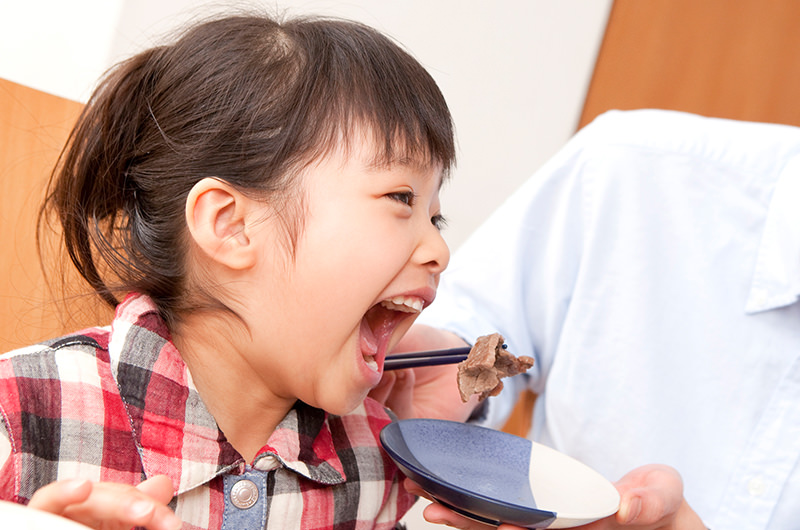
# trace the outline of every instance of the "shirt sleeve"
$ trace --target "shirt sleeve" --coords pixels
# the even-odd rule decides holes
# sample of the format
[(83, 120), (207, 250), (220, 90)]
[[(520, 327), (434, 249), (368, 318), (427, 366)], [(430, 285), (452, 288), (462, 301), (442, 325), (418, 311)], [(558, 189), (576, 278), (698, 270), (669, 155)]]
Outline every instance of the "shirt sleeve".
[(455, 253), (450, 266), (443, 274), (436, 300), (420, 317), (419, 322), (452, 331), (472, 344), (477, 336), (499, 331), (504, 337), (511, 353), (535, 357), (535, 365), (527, 374), (506, 380), (505, 387), (498, 397), (490, 398), (484, 424), (500, 426), (511, 411), (520, 391), (527, 387), (538, 394), (542, 391), (559, 341), (565, 316), (579, 271), (584, 237), (583, 214), (586, 198), (581, 169), (585, 136), (593, 134), (588, 127), (574, 138), (500, 207)]

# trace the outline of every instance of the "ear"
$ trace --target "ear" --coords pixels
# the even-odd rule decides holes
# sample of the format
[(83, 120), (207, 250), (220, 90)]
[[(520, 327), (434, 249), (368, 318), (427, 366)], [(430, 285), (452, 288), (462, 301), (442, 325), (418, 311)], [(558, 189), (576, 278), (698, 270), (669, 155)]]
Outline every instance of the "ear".
[(252, 267), (256, 260), (255, 250), (248, 233), (247, 222), (254, 202), (222, 180), (214, 178), (204, 178), (194, 185), (186, 199), (185, 214), (189, 232), (199, 249), (214, 261), (235, 270), (240, 270)]

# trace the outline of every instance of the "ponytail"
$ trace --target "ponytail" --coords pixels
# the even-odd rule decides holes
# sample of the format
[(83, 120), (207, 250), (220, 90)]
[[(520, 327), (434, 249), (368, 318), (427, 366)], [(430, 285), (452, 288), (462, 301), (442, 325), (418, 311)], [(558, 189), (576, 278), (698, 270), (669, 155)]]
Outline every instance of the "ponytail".
[[(40, 234), (42, 221), (48, 210), (55, 212), (61, 225), (66, 253), (81, 275), (107, 304), (113, 307), (118, 303), (120, 295), (142, 283), (145, 277), (158, 278), (156, 271), (148, 270), (147, 261), (137, 259), (137, 227), (143, 222), (135, 180), (128, 178), (129, 171), (145, 153), (140, 152), (139, 134), (152, 117), (148, 102), (148, 93), (152, 84), (148, 68), (157, 49), (139, 55), (119, 65), (105, 76), (85, 107), (67, 142), (52, 176), (45, 202), (40, 212)], [(161, 270), (175, 279), (179, 274)], [(112, 284), (108, 272), (117, 279)]]

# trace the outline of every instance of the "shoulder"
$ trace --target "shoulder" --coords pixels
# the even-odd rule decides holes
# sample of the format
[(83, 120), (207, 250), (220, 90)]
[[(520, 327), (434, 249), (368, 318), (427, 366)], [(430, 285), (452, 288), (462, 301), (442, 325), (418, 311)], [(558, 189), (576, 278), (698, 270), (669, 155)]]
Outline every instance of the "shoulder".
[(102, 393), (101, 389), (108, 386), (104, 381), (110, 376), (107, 351), (108, 330), (104, 328), (91, 328), (84, 331), (15, 350), (0, 356), (0, 413), (7, 429), (13, 430), (16, 423), (32, 415), (44, 418), (56, 418), (62, 415), (62, 402), (93, 403), (94, 399), (74, 399), (75, 396), (86, 395), (98, 396)]
[(107, 361), (109, 328), (89, 328), (77, 333), (64, 336), (14, 350), (0, 356), (0, 378), (16, 377), (45, 378), (57, 377), (59, 368), (78, 362), (82, 359), (89, 360), (94, 368), (97, 361)]
[(572, 141), (575, 149), (602, 152), (612, 146), (621, 150), (677, 153), (723, 164), (737, 165), (753, 163), (759, 165), (797, 153), (800, 148), (800, 128), (787, 125), (736, 120), (703, 116), (685, 112), (651, 109), (627, 111), (610, 111), (602, 114), (576, 134)]
[(53, 352), (60, 351), (67, 352), (71, 350), (89, 351), (99, 349), (103, 350), (107, 349), (110, 332), (110, 327), (92, 327), (77, 332), (43, 341), (42, 342), (19, 348), (0, 355), (0, 361), (4, 361), (10, 359), (22, 359)]

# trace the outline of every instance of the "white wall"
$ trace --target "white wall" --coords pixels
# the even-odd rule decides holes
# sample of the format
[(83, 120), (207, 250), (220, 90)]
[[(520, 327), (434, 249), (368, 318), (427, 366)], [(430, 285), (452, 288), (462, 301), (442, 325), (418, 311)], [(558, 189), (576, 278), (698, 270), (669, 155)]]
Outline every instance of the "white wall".
[[(454, 249), (513, 190), (559, 148), (574, 132), (612, 0), (286, 0), (256, 4), (293, 13), (321, 13), (359, 19), (389, 34), (405, 45), (433, 74), (449, 102), (456, 123), (459, 146), (459, 164), (443, 194), (443, 209), (450, 222), (444, 236)], [(0, 77), (77, 100), (86, 100), (96, 79), (112, 63), (156, 42), (159, 36), (190, 18), (221, 10), (230, 5), (248, 6), (255, 2), (204, 2), (185, 0), (0, 0)]]

